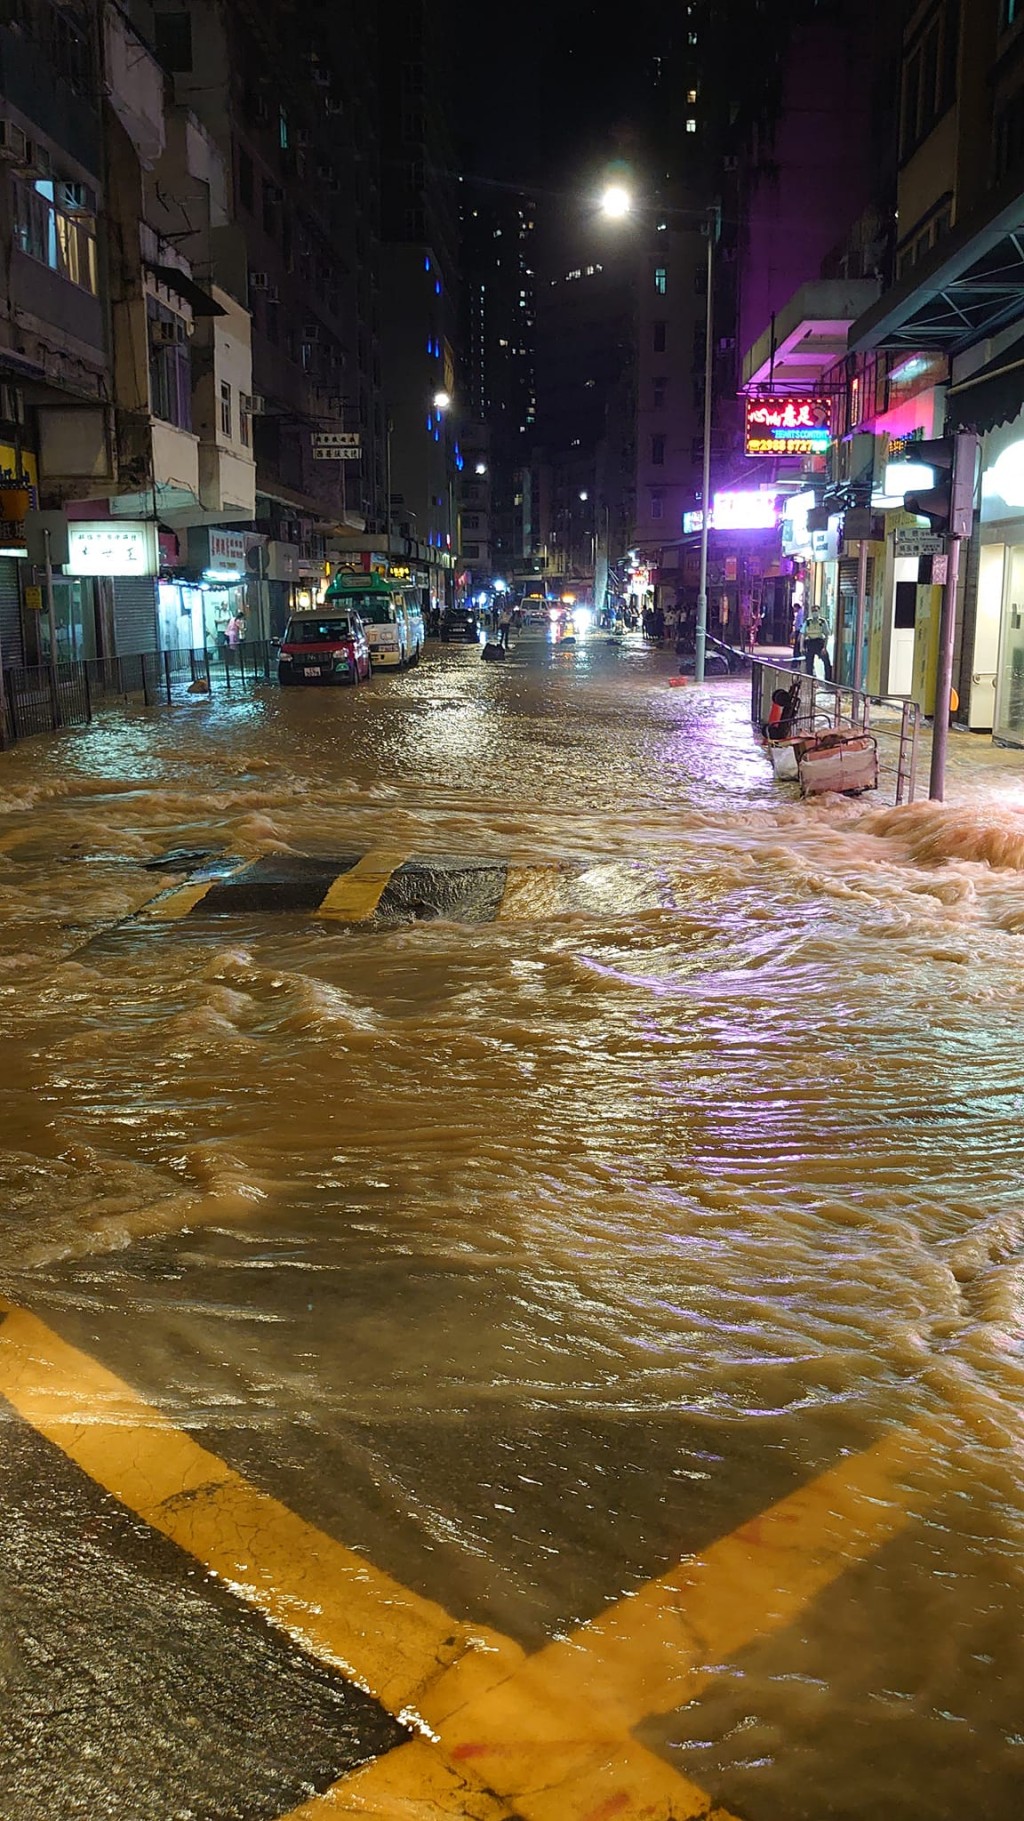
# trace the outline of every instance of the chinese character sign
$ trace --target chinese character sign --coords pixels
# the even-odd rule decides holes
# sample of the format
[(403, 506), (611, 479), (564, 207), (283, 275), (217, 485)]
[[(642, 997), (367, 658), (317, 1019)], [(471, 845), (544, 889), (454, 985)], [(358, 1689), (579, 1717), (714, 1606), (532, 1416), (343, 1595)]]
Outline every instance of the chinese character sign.
[(748, 456), (770, 455), (794, 456), (823, 454), (828, 450), (831, 441), (830, 420), (830, 401), (826, 398), (792, 394), (777, 396), (747, 397), (745, 451)]

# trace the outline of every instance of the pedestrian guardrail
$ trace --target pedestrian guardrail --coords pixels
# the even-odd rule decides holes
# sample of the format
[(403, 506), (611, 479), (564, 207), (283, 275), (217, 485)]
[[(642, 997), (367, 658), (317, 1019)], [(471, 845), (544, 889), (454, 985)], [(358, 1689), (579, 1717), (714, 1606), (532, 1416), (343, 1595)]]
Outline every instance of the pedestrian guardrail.
[(767, 723), (774, 690), (797, 691), (796, 710), (791, 722), (794, 734), (808, 734), (842, 728), (873, 735), (878, 745), (879, 787), (895, 804), (915, 801), (922, 715), (919, 703), (909, 698), (870, 695), (866, 692), (821, 679), (793, 666), (754, 660), (752, 671), (752, 720), (759, 729)]
[(0, 711), (0, 749), (31, 736), (89, 724), (98, 708), (139, 698), (147, 707), (200, 691), (241, 689), (270, 679), (274, 673), (277, 648), (269, 641), (249, 641), (213, 655), (201, 649), (177, 648), (94, 659), (67, 661), (49, 665), (11, 667), (4, 672)]

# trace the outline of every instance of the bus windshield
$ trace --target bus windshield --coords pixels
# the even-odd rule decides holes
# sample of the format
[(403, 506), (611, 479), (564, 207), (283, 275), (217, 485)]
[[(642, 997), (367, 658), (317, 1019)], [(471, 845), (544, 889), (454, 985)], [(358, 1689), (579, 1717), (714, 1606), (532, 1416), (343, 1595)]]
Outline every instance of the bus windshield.
[(375, 592), (356, 593), (346, 591), (344, 596), (338, 596), (328, 604), (335, 606), (341, 606), (343, 600), (345, 608), (355, 613), (366, 623), (379, 625), (393, 622), (396, 618), (394, 603), (389, 596)]

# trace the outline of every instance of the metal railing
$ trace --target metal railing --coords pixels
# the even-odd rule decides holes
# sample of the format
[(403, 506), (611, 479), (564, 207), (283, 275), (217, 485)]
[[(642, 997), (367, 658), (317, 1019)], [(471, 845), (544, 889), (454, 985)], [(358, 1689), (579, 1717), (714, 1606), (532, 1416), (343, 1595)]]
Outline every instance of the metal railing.
[(239, 689), (270, 680), (276, 669), (276, 647), (269, 641), (252, 641), (213, 655), (201, 649), (177, 648), (98, 659), (67, 661), (52, 665), (11, 667), (4, 672), (0, 709), (0, 749), (31, 736), (89, 724), (98, 709), (140, 699), (145, 706), (169, 703), (190, 693)]
[(796, 735), (844, 729), (857, 733), (870, 733), (876, 740), (879, 762), (879, 789), (888, 791), (895, 805), (915, 800), (922, 714), (918, 702), (904, 697), (874, 696), (865, 691), (822, 680), (794, 666), (754, 661), (752, 669), (751, 717), (758, 729), (766, 724), (774, 690), (799, 690), (791, 728)]

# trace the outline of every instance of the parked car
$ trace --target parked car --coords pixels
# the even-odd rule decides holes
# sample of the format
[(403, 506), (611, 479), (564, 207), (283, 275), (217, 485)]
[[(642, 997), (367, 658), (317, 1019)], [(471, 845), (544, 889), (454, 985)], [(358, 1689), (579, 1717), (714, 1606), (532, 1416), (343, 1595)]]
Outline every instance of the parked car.
[(446, 609), (442, 615), (440, 634), (441, 642), (450, 642), (452, 638), (479, 642), (479, 624), (476, 609), (464, 605)]
[(356, 613), (322, 610), (318, 613), (294, 614), (288, 621), (278, 650), (278, 681), (285, 686), (316, 683), (355, 683), (369, 678), (372, 672), (371, 655), (362, 622)]

